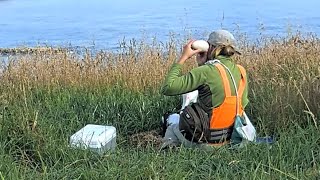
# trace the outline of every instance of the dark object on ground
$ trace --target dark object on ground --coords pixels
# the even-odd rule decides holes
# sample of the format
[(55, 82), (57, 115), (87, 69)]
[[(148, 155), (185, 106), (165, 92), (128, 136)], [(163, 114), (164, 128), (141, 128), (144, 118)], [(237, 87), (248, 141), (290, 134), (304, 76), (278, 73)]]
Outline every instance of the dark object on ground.
[(182, 113), (180, 115), (179, 128), (183, 135), (184, 134), (186, 139), (193, 142), (207, 142), (210, 136), (209, 125), (209, 118), (207, 113), (202, 109), (198, 103), (192, 103), (194, 104), (188, 106), (184, 108)]
[(265, 137), (257, 137), (255, 142), (258, 144), (272, 144), (276, 142), (276, 141), (275, 137), (271, 136), (267, 136)]

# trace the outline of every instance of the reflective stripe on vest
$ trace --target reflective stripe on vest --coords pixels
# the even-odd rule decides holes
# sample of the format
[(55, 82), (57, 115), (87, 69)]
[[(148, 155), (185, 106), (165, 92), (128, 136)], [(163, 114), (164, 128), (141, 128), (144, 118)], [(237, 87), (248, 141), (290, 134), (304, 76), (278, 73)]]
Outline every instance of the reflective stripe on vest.
[[(219, 143), (230, 140), (233, 129), (234, 120), (237, 112), (241, 115), (243, 114), (242, 102), (241, 102), (246, 83), (246, 75), (245, 70), (242, 66), (238, 65), (237, 66), (239, 69), (241, 74), (241, 78), (238, 89), (238, 106), (237, 105), (237, 96), (232, 96), (231, 92), (230, 83), (228, 79), (226, 69), (221, 64), (217, 63), (215, 65), (219, 71), (221, 76), (224, 88), (225, 98), (221, 105), (217, 107), (212, 110), (212, 115), (210, 121), (210, 136), (209, 143)], [(238, 111), (235, 109), (238, 107)]]

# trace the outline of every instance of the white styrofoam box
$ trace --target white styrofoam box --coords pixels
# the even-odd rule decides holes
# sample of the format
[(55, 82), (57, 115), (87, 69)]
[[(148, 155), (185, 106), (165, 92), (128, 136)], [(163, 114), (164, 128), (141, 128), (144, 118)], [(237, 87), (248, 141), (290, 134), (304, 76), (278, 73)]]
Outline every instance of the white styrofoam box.
[(116, 146), (116, 128), (112, 126), (106, 126), (100, 125), (88, 124), (70, 137), (70, 143), (71, 147), (78, 147), (86, 149), (90, 149), (95, 151), (101, 153), (105, 152), (107, 150), (114, 150)]
[(198, 90), (196, 90), (191, 92), (190, 92), (182, 95), (182, 106), (181, 110), (182, 110), (191, 103), (195, 103), (197, 102), (198, 94)]

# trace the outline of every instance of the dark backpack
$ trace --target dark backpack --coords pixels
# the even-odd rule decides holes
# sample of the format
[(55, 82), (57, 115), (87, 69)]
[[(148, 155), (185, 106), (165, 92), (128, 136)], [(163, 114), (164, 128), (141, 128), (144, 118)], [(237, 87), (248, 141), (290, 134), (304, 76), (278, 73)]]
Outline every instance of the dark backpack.
[(194, 103), (185, 107), (180, 115), (179, 128), (181, 132), (185, 137), (188, 140), (194, 142), (199, 142), (199, 143), (203, 142), (207, 142), (210, 136), (209, 125), (209, 117), (207, 113), (202, 109), (198, 103)]

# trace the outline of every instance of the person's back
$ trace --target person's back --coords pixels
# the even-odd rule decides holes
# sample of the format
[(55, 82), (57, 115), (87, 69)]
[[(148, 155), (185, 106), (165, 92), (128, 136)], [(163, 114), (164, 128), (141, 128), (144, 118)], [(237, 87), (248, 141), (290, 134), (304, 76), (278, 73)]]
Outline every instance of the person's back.
[[(236, 91), (235, 87), (239, 87), (241, 81), (244, 83), (240, 98), (238, 99), (240, 108), (242, 111), (248, 103), (247, 93), (248, 95), (247, 80), (244, 72), (241, 73), (240, 68), (232, 61), (231, 57), (235, 54), (240, 54), (235, 48), (235, 41), (232, 35), (229, 32), (222, 30), (212, 32), (208, 38), (209, 47), (208, 52), (201, 52), (196, 50), (192, 50), (191, 47), (192, 41), (187, 44), (184, 48), (184, 51), (178, 63), (173, 64), (167, 76), (161, 91), (164, 95), (180, 95), (197, 89), (199, 93), (198, 102), (201, 108), (208, 114), (210, 121), (210, 130), (211, 134), (218, 134), (225, 133), (227, 138), (220, 139), (223, 136), (217, 136), (212, 139), (217, 139), (217, 141), (211, 141), (211, 143), (220, 143), (230, 139), (231, 133), (233, 131), (217, 131), (219, 130), (230, 129), (234, 123), (229, 123), (230, 127), (225, 127), (221, 126), (224, 117), (219, 117), (217, 120), (217, 115), (222, 108), (221, 106), (225, 107), (226, 101), (229, 101), (227, 97), (236, 97)], [(186, 75), (180, 75), (182, 66), (186, 60), (196, 53), (197, 55), (197, 60), (199, 67), (193, 69)], [(223, 116), (228, 116), (228, 112), (236, 113), (236, 111), (223, 110)], [(210, 138), (206, 141), (210, 143)], [(215, 124), (221, 124), (219, 125), (215, 126)], [(233, 120), (227, 120), (231, 122)]]

